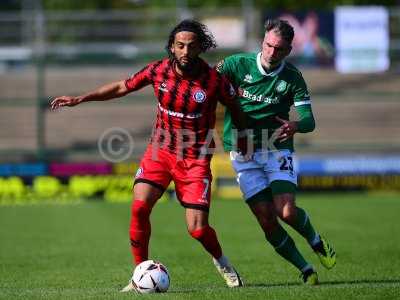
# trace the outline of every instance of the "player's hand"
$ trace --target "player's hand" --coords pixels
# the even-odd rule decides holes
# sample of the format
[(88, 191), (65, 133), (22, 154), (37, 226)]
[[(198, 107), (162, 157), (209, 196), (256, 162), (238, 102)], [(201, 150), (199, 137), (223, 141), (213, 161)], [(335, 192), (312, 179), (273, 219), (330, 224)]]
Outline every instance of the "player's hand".
[(277, 130), (277, 140), (280, 140), (278, 141), (283, 142), (294, 136), (293, 135), (297, 132), (298, 127), (297, 122), (293, 121), (285, 120), (280, 118), (280, 117), (277, 116), (274, 118), (282, 124)]
[(50, 104), (52, 110), (55, 110), (61, 107), (65, 106), (69, 106), (71, 107), (81, 103), (81, 99), (78, 97), (64, 96), (60, 96), (62, 97), (58, 97), (52, 100)]

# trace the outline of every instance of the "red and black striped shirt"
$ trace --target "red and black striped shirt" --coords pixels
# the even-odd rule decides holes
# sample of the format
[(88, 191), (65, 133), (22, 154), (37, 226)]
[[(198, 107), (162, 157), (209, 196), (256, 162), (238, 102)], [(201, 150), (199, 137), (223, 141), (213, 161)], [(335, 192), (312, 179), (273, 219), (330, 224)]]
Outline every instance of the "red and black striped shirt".
[(129, 91), (135, 91), (149, 84), (153, 86), (155, 95), (158, 100), (158, 107), (157, 116), (151, 140), (151, 144), (156, 147), (173, 153), (182, 154), (182, 158), (198, 158), (202, 147), (214, 147), (214, 143), (210, 136), (215, 125), (217, 101), (229, 106), (235, 99), (235, 92), (228, 80), (202, 60), (200, 64), (201, 71), (196, 78), (186, 78), (176, 73), (173, 61), (166, 58), (150, 64), (126, 80), (125, 84)]

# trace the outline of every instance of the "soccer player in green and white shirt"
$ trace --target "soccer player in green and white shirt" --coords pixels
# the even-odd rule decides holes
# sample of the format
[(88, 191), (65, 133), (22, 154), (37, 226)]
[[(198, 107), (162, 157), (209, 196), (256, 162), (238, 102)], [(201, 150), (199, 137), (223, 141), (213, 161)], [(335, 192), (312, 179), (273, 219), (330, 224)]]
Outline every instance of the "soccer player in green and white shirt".
[[(281, 20), (268, 20), (261, 53), (248, 53), (233, 55), (226, 58), (217, 65), (217, 70), (226, 76), (239, 91), (237, 99), (247, 116), (247, 124), (254, 148), (253, 155), (243, 155), (235, 151), (235, 130), (231, 120), (230, 111), (226, 110), (224, 126), (224, 149), (231, 152), (232, 165), (237, 174), (237, 180), (246, 201), (264, 231), (266, 238), (280, 255), (298, 268), (305, 283), (313, 285), (319, 283), (316, 271), (304, 258), (297, 248), (293, 240), (279, 223), (278, 218), (288, 224), (305, 238), (318, 256), (324, 267), (330, 269), (336, 264), (336, 255), (333, 249), (314, 229), (306, 212), (295, 204), (295, 196), (297, 185), (297, 174), (293, 167), (293, 137), (295, 133), (304, 133), (314, 131), (315, 125), (309, 93), (301, 73), (291, 64), (284, 61), (291, 51), (291, 45), (294, 35), (294, 30), (288, 22)], [(299, 121), (289, 121), (289, 111), (293, 104), (299, 116)]]

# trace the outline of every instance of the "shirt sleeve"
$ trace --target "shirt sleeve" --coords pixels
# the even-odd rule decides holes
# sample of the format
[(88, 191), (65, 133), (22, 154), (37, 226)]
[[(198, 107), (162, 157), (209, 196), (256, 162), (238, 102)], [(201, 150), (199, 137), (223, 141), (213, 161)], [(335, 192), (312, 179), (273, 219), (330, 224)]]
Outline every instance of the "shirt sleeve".
[(221, 96), (219, 100), (220, 102), (226, 106), (229, 106), (236, 99), (237, 93), (233, 85), (233, 81), (231, 81), (235, 78), (231, 76), (232, 72), (232, 62), (231, 64), (232, 57), (230, 56), (218, 62), (216, 66), (215, 65), (215, 70), (219, 73), (222, 78), (221, 83)]
[(233, 81), (232, 80), (236, 77), (232, 76), (233, 70), (232, 57), (228, 57), (218, 62), (215, 68), (217, 71), (217, 72), (226, 77), (233, 83)]
[(296, 110), (298, 114), (299, 118), (298, 125), (298, 132), (303, 133), (312, 132), (315, 128), (315, 120), (313, 114), (312, 109), (310, 104), (306, 104), (302, 105), (296, 106)]
[(300, 74), (296, 80), (296, 82), (293, 87), (293, 99), (295, 107), (303, 105), (311, 105), (311, 101), (310, 94), (309, 94), (307, 86), (302, 76)]
[(225, 59), (221, 60), (215, 65), (215, 69), (218, 73), (223, 74), (224, 74), (225, 70), (224, 67), (225, 69), (225, 60), (223, 60)]
[(226, 106), (230, 106), (231, 103), (235, 101), (236, 95), (237, 95), (235, 90), (231, 83), (229, 81), (225, 76), (221, 76), (220, 87), (220, 94), (219, 101)]
[(293, 88), (293, 99), (294, 105), (299, 117), (298, 126), (298, 132), (303, 133), (310, 132), (314, 130), (315, 126), (315, 121), (312, 110), (311, 105), (311, 100), (306, 83), (300, 73)]
[(148, 65), (138, 72), (132, 75), (128, 78), (125, 81), (125, 85), (127, 89), (131, 92), (131, 91), (135, 91), (140, 89), (143, 87), (152, 83), (152, 79), (151, 72), (153, 68), (153, 64), (149, 64), (151, 65)]

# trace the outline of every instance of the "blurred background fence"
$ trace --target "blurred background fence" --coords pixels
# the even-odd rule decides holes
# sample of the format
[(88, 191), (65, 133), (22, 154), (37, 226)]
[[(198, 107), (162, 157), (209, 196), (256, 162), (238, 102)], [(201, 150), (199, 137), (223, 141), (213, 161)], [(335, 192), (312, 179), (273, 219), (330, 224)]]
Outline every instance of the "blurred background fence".
[[(81, 109), (60, 114), (48, 112), (48, 102), (54, 96), (64, 94), (78, 94), (96, 87), (107, 82), (124, 78), (142, 68), (144, 64), (166, 55), (164, 49), (169, 32), (178, 21), (187, 17), (206, 18), (221, 17), (218, 13), (208, 10), (198, 10), (194, 12), (178, 9), (143, 12), (127, 12), (121, 11), (101, 12), (77, 11), (45, 12), (39, 9), (20, 13), (0, 13), (0, 97), (1, 112), (0, 119), (2, 123), (0, 149), (9, 160), (13, 158), (19, 159), (46, 158), (53, 150), (62, 151), (66, 150), (65, 155), (76, 158), (75, 154), (85, 157), (85, 153), (89, 153), (91, 159), (96, 159), (96, 140), (105, 129), (114, 126), (128, 128), (133, 131), (137, 146), (136, 156), (140, 154), (151, 129), (155, 103), (150, 91), (130, 95), (128, 99), (110, 104), (86, 106)], [(230, 24), (238, 24), (240, 31), (243, 26), (243, 20), (254, 20), (255, 10), (245, 10), (224, 8), (222, 18)], [(242, 35), (233, 47), (236, 52), (255, 42), (255, 30), (251, 30), (252, 34), (246, 34), (243, 30)], [(214, 51), (212, 63), (223, 56)], [(244, 24), (253, 28), (252, 21)]]
[[(3, 158), (19, 160), (51, 157), (52, 153), (62, 151), (64, 158), (100, 159), (97, 149), (97, 138), (108, 128), (114, 126), (130, 129), (137, 144), (134, 154), (140, 156), (150, 132), (155, 110), (155, 101), (150, 89), (131, 94), (123, 100), (105, 104), (95, 103), (59, 113), (48, 112), (48, 104), (51, 98), (58, 95), (75, 95), (95, 88), (107, 82), (124, 78), (137, 71), (147, 63), (165, 55), (164, 47), (170, 30), (180, 20), (187, 17), (194, 17), (208, 24), (220, 45), (218, 49), (206, 57), (213, 64), (226, 55), (242, 51), (257, 51), (263, 34), (263, 21), (266, 11), (257, 10), (253, 7), (244, 6), (243, 8), (205, 9), (192, 10), (175, 8), (143, 12), (125, 11), (98, 12), (94, 11), (52, 11), (34, 10), (0, 14), (0, 149)], [(400, 92), (400, 8), (389, 8), (390, 46), (389, 51), (391, 66), (386, 72), (367, 74), (341, 74), (334, 70), (333, 57), (323, 64), (299, 65), (311, 91), (318, 129), (312, 134), (298, 136), (298, 153), (351, 152), (391, 152), (400, 150), (399, 96)], [(291, 58), (295, 63), (300, 54)]]
[[(135, 147), (127, 163), (138, 160), (144, 149), (150, 135), (156, 109), (156, 103), (151, 89), (147, 88), (116, 101), (86, 104), (76, 108), (50, 112), (48, 106), (50, 99), (60, 95), (77, 95), (111, 81), (123, 79), (142, 68), (147, 63), (166, 55), (164, 48), (169, 32), (176, 23), (185, 18), (195, 18), (207, 24), (216, 37), (219, 47), (205, 57), (213, 65), (227, 55), (243, 51), (258, 51), (263, 35), (263, 22), (270, 16), (283, 16), (295, 23), (296, 35), (306, 38), (311, 29), (306, 24), (316, 15), (323, 54), (311, 57), (306, 50), (296, 51), (289, 57), (302, 71), (310, 90), (318, 128), (311, 134), (297, 136), (296, 147), (299, 157), (321, 157), (365, 155), (397, 157), (400, 149), (400, 7), (386, 7), (388, 44), (387, 52), (389, 64), (377, 72), (357, 72), (339, 73), (335, 67), (335, 58), (339, 54), (335, 44), (335, 9), (322, 11), (282, 12), (278, 10), (259, 9), (250, 1), (242, 1), (240, 7), (189, 8), (183, 5), (147, 10), (78, 11), (43, 10), (38, 0), (34, 6), (27, 0), (20, 11), (0, 11), (0, 163), (65, 162), (98, 162), (103, 160), (98, 149), (98, 139), (110, 127), (119, 127), (128, 130), (133, 138)], [(222, 112), (220, 108), (218, 117), (221, 122)]]

